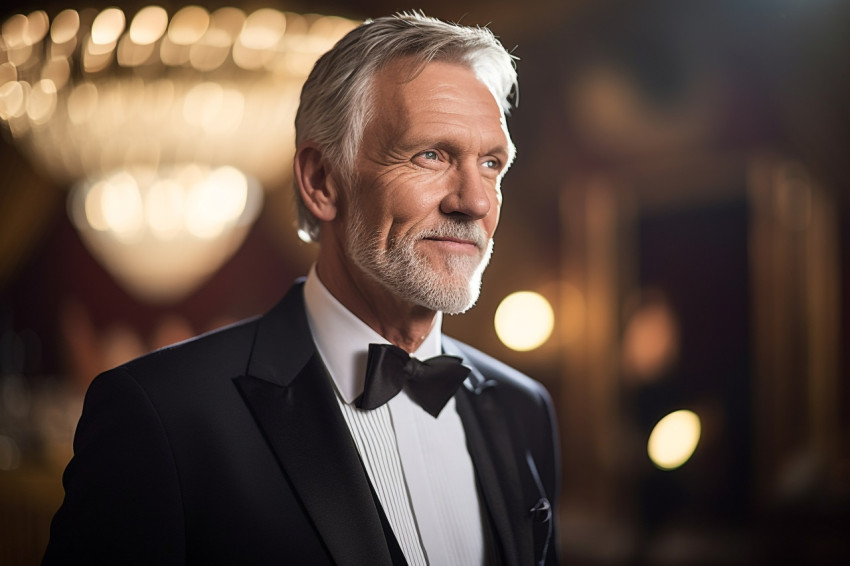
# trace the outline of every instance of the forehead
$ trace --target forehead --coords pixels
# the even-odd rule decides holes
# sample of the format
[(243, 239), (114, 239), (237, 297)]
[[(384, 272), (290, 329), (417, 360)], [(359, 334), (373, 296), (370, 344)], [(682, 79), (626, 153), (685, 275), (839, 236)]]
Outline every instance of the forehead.
[(463, 122), (468, 127), (485, 132), (489, 131), (507, 136), (503, 113), (493, 94), (484, 83), (479, 80), (472, 69), (462, 64), (438, 61), (419, 66), (409, 60), (401, 59), (390, 64), (376, 73), (373, 79), (373, 120), (384, 125), (408, 128), (445, 120)]

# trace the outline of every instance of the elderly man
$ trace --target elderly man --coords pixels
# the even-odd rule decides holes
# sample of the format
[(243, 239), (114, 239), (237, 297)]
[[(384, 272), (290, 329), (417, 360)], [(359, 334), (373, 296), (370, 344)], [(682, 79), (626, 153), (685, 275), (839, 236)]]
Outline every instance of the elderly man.
[(503, 117), (517, 84), (512, 59), (488, 30), (457, 26), (414, 14), (377, 19), (352, 31), (318, 61), (303, 89), (296, 125), (295, 186), (302, 235), (319, 242), (318, 259), (305, 281), (297, 283), (274, 309), (263, 316), (148, 355), (98, 376), (89, 390), (75, 440), (75, 455), (64, 476), (66, 497), (53, 522), (45, 563), (382, 565), (556, 564), (554, 504), (558, 474), (555, 424), (550, 398), (538, 383), (464, 344), (441, 335), (441, 313), (462, 313), (476, 302), (501, 207), (500, 183), (515, 154)]

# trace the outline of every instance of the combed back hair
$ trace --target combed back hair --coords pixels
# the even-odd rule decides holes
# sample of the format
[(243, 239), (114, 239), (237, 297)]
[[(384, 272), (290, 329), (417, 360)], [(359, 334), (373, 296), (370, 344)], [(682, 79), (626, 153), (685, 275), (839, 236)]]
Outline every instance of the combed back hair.
[[(402, 13), (369, 21), (350, 32), (318, 60), (303, 87), (295, 122), (297, 147), (308, 141), (315, 143), (322, 151), (325, 168), (350, 187), (356, 180), (355, 161), (365, 129), (374, 112), (371, 90), (376, 73), (398, 59), (405, 58), (411, 62), (411, 80), (427, 64), (434, 61), (456, 63), (469, 67), (480, 81), (489, 88), (505, 114), (517, 102), (518, 88), (514, 59), (487, 28), (463, 26), (428, 17), (421, 13)], [(319, 241), (320, 223), (305, 207), (296, 185), (295, 195), (298, 217), (299, 236), (306, 240)]]

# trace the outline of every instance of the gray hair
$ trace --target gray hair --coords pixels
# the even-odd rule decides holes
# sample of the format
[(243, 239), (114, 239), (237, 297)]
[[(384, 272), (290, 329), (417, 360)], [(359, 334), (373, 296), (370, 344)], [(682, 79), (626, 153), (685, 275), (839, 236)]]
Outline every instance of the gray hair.
[[(302, 88), (300, 104), (295, 120), (297, 148), (307, 140), (317, 144), (322, 151), (325, 166), (333, 169), (341, 179), (350, 184), (356, 179), (354, 164), (364, 130), (374, 111), (370, 96), (374, 75), (390, 63), (401, 58), (411, 59), (412, 66), (411, 79), (425, 65), (433, 61), (451, 62), (468, 66), (493, 94), (505, 114), (518, 99), (518, 84), (514, 60), (488, 28), (462, 26), (428, 17), (421, 13), (402, 13), (366, 22), (346, 35), (318, 60)], [(306, 241), (319, 241), (320, 223), (305, 206), (296, 185), (295, 195), (298, 217), (299, 236)]]

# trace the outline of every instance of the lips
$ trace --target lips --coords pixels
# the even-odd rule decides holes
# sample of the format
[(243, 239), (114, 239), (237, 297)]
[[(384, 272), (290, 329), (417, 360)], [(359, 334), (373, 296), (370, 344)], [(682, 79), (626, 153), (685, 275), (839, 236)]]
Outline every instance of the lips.
[(424, 231), (419, 234), (419, 239), (433, 241), (450, 245), (465, 246), (473, 246), (478, 249), (484, 249), (487, 244), (487, 238), (482, 228), (476, 224), (464, 223), (447, 223), (442, 226)]
[(465, 245), (469, 246), (480, 247), (476, 241), (456, 238), (446, 237), (430, 237), (428, 238), (422, 238), (428, 240), (447, 243), (452, 244)]

